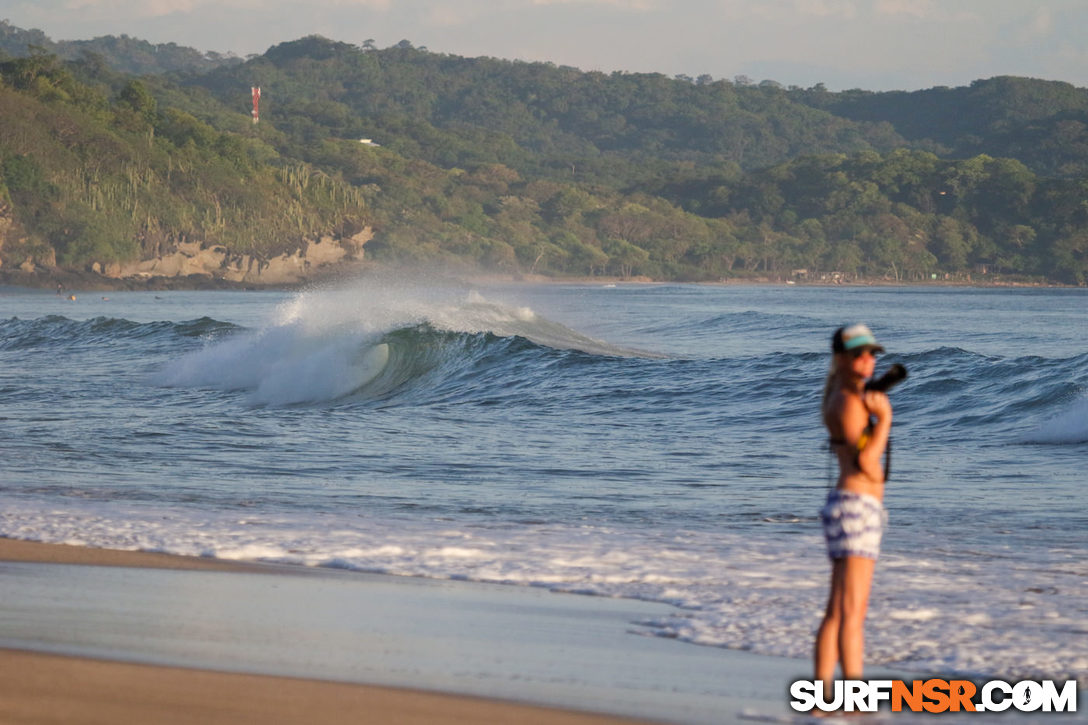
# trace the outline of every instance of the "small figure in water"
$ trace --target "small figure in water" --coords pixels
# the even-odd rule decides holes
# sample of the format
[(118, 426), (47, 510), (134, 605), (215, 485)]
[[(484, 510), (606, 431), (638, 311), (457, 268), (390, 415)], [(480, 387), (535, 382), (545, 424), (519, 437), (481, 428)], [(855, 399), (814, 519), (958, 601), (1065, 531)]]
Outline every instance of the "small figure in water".
[(815, 679), (823, 681), (826, 695), (830, 698), (836, 664), (841, 664), (842, 679), (861, 679), (863, 672), (864, 626), (873, 574), (887, 517), (882, 503), (885, 477), (882, 461), (888, 443), (892, 421), (892, 409), (886, 393), (865, 390), (865, 382), (873, 376), (876, 355), (884, 351), (866, 325), (856, 324), (836, 331), (832, 339), (832, 361), (822, 400), (822, 419), (829, 432), (829, 444), (837, 459), (839, 472), (837, 483), (820, 513), (832, 565), (830, 591), (825, 613), (816, 638), (814, 654)]

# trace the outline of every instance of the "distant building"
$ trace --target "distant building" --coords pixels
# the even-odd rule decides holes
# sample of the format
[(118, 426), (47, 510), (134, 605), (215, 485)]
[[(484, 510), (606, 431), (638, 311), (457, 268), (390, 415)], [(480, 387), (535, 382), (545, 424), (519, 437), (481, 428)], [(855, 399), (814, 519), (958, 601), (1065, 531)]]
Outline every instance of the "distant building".
[(359, 139), (359, 142), (364, 145), (375, 146), (379, 146), (381, 145), (368, 138)]

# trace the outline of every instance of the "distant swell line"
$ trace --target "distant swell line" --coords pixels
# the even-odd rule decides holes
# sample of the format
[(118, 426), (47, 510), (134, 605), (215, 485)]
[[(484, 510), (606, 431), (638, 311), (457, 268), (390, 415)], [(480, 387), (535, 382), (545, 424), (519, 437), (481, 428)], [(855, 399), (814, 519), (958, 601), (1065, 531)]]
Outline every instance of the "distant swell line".
[(219, 335), (238, 330), (238, 326), (206, 317), (180, 322), (158, 322), (140, 323), (124, 319), (99, 317), (83, 321), (77, 321), (61, 316), (47, 316), (31, 320), (12, 318), (0, 322), (0, 349), (14, 350), (53, 346), (68, 347), (75, 345), (104, 344), (119, 340), (143, 339), (159, 337), (189, 338)]

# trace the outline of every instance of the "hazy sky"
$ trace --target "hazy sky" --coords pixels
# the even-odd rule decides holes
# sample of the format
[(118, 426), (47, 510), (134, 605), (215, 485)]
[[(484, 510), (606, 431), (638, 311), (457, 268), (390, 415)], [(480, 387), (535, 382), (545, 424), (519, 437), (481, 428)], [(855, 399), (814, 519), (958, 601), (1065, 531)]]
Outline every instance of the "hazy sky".
[(22, 28), (39, 28), (55, 40), (126, 34), (154, 42), (172, 42), (205, 50), (261, 53), (274, 44), (314, 33), (359, 45), (370, 38), (381, 48), (406, 39), (433, 52), (555, 62), (584, 69), (644, 71), (732, 78), (737, 75), (807, 87), (822, 81), (832, 90), (858, 87), (877, 91), (963, 85), (975, 79), (1008, 74), (1067, 81), (1082, 87), (1088, 86), (1088, 8), (1086, 0), (0, 0), (0, 17)]

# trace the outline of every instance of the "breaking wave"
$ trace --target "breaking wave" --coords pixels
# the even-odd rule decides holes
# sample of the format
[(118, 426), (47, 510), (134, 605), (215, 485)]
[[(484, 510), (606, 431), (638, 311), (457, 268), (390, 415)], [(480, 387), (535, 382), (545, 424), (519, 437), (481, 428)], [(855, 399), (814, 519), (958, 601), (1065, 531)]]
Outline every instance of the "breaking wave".
[(167, 363), (154, 378), (158, 384), (174, 387), (197, 387), (243, 392), (252, 405), (285, 405), (330, 402), (346, 398), (376, 400), (392, 394), (407, 395), (424, 388), (436, 399), (450, 396), (468, 382), (494, 390), (517, 383), (523, 365), (548, 367), (562, 361), (649, 355), (599, 341), (535, 314), (531, 309), (492, 303), (473, 291), (458, 300), (425, 300), (420, 296), (343, 290), (302, 294), (283, 306), (273, 324), (258, 330), (241, 330), (224, 338), (213, 338), (204, 346)]

